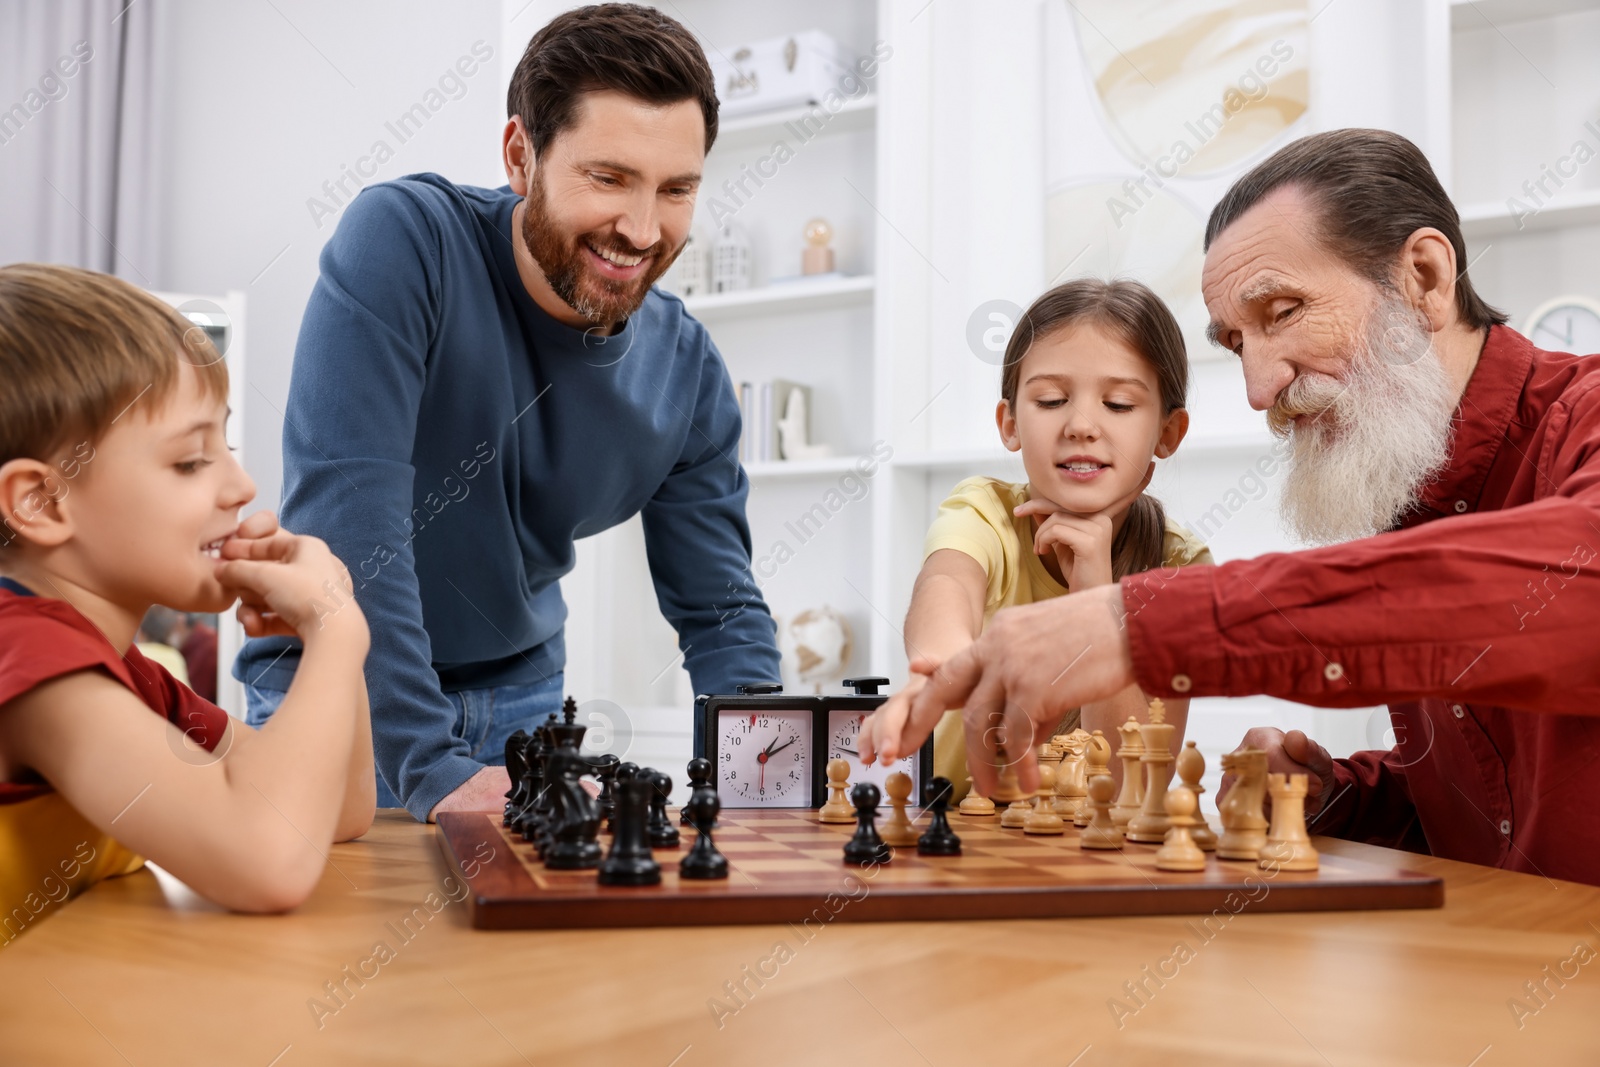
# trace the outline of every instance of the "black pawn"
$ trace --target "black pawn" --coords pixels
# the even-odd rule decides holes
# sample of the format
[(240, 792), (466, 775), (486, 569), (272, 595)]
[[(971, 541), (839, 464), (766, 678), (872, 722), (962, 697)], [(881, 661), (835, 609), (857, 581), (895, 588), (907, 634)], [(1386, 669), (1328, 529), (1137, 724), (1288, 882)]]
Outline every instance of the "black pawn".
[(647, 835), (652, 848), (676, 848), (680, 842), (679, 830), (671, 824), (666, 809), (672, 786), (672, 779), (664, 773), (652, 771), (646, 775), (652, 782), (654, 787), (650, 805), (647, 829)]
[(946, 814), (953, 786), (947, 778), (935, 777), (927, 785), (924, 795), (926, 807), (932, 811), (932, 819), (929, 829), (918, 838), (917, 850), (920, 855), (941, 856), (961, 855), (961, 840), (952, 830)]
[(598, 798), (602, 820), (609, 832), (615, 812), (615, 782), (619, 766), (616, 756), (604, 756), (594, 772), (601, 784), (601, 791)]
[[(614, 774), (614, 781), (613, 792), (620, 788), (622, 783), (634, 777), (639, 769), (638, 765), (631, 762), (622, 762), (617, 767)], [(614, 833), (616, 829), (616, 803), (613, 799), (613, 811), (605, 818), (604, 829), (606, 833)]]
[(619, 774), (615, 788), (617, 796), (616, 829), (609, 852), (599, 868), (598, 884), (612, 886), (643, 886), (659, 884), (661, 879), (660, 868), (652, 855), (647, 833), (648, 812), (654, 784), (648, 776), (630, 773), (625, 779)]
[(715, 848), (711, 832), (720, 809), (720, 799), (715, 790), (703, 785), (692, 794), (684, 810), (691, 818), (698, 835), (695, 841), (680, 863), (680, 878), (699, 880), (726, 879), (730, 868), (727, 859)]
[[(687, 775), (691, 794), (702, 788), (715, 789), (711, 786), (712, 762), (704, 757), (696, 757), (687, 764)], [(680, 821), (683, 826), (694, 827), (687, 804), (682, 808)], [(714, 824), (713, 829), (718, 828)]]
[(863, 781), (852, 788), (850, 798), (856, 810), (857, 830), (843, 848), (845, 862), (864, 867), (874, 863), (889, 863), (892, 857), (892, 849), (882, 839), (875, 827), (875, 818), (881, 795), (877, 785)]

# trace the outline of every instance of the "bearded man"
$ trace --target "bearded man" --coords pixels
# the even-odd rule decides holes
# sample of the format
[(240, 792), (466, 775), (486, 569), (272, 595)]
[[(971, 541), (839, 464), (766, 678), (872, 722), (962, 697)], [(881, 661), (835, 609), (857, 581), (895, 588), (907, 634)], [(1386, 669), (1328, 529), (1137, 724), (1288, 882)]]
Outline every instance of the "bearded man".
[[(1600, 813), (1593, 782), (1600, 741), (1592, 716), (1600, 709), (1600, 577), (1600, 360), (1538, 350), (1472, 290), (1457, 213), (1419, 149), (1399, 135), (1367, 129), (1312, 135), (1283, 148), (1238, 181), (1209, 216), (1202, 284), (1212, 339), (1240, 357), (1250, 401), (1292, 444), (1282, 503), (1288, 525), (1323, 548), (1129, 577), (1114, 585), (1000, 613), (976, 644), (944, 664), (914, 664), (934, 677), (913, 700), (889, 701), (863, 735), (862, 756), (896, 757), (913, 748), (947, 708), (963, 707), (976, 788), (987, 791), (1007, 735), (1048, 729), (1066, 709), (1107, 696), (1136, 681), (1149, 696), (1270, 695), (1329, 708), (1389, 703), (1396, 747), (1336, 760), (1299, 732), (1253, 729), (1244, 741), (1268, 749), (1272, 770), (1309, 773), (1308, 809), (1317, 832), (1600, 885)], [(1032, 788), (1037, 770), (1025, 760), (1019, 777)]]
[[(459, 186), (430, 173), (374, 185), (353, 200), (325, 249), (297, 347), (284, 431), (284, 524), (322, 537), (347, 565), (373, 635), (367, 666), (380, 807), (403, 805), (420, 820), (442, 810), (497, 809), (509, 785), (502, 752), (513, 731), (531, 728), (561, 706), (565, 609), (558, 582), (574, 565), (574, 542), (641, 514), (656, 597), (679, 639), (696, 690), (715, 693), (780, 677), (774, 623), (750, 576), (750, 538), (744, 511), (748, 484), (736, 458), (741, 419), (727, 370), (704, 329), (675, 299), (651, 288), (685, 245), (705, 156), (718, 132), (715, 82), (700, 47), (679, 22), (641, 5), (607, 4), (563, 13), (532, 38), (511, 80), (502, 150), (509, 185), (496, 190)], [(298, 646), (269, 638), (248, 643), (234, 671), (247, 686), (250, 720), (259, 725), (277, 708), (298, 661)], [(327, 610), (336, 610), (342, 593), (331, 589)]]

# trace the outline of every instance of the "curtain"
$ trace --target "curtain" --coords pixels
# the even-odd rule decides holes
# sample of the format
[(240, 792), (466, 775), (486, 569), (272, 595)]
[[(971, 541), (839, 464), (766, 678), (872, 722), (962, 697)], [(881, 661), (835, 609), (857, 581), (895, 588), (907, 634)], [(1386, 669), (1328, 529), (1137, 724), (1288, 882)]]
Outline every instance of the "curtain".
[(63, 263), (115, 274), (145, 288), (155, 288), (159, 274), (160, 137), (158, 95), (165, 0), (8, 0), (0, 6), (0, 263), (28, 260)]

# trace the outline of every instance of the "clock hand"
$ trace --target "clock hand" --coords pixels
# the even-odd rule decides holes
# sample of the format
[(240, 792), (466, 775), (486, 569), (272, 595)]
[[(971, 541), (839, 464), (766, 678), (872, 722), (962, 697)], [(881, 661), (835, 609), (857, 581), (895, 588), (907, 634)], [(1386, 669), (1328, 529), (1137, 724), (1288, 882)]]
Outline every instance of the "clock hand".
[(839, 751), (859, 758), (859, 752), (853, 749), (839, 746)]
[[(773, 755), (794, 743), (796, 739), (792, 738), (790, 740), (775, 748), (769, 747), (766, 754), (769, 756)], [(778, 740), (775, 737), (774, 741)]]

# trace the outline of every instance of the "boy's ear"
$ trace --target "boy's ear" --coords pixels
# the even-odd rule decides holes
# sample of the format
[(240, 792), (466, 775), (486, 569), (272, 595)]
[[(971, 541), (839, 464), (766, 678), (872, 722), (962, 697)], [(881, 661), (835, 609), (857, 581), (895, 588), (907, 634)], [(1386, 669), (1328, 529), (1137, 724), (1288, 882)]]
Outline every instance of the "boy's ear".
[(1163, 423), (1154, 454), (1158, 458), (1167, 458), (1174, 454), (1189, 429), (1189, 416), (1186, 409), (1178, 408), (1169, 414)]
[(1020, 439), (1017, 434), (1016, 427), (1016, 421), (1012, 407), (1010, 403), (1002, 399), (997, 403), (996, 414), (997, 426), (1001, 440), (1005, 448), (1009, 451), (1015, 452), (1020, 450)]
[(18, 539), (43, 547), (56, 547), (71, 537), (71, 526), (60, 505), (68, 493), (68, 483), (54, 466), (34, 459), (19, 458), (0, 465), (0, 544), (14, 544)]

